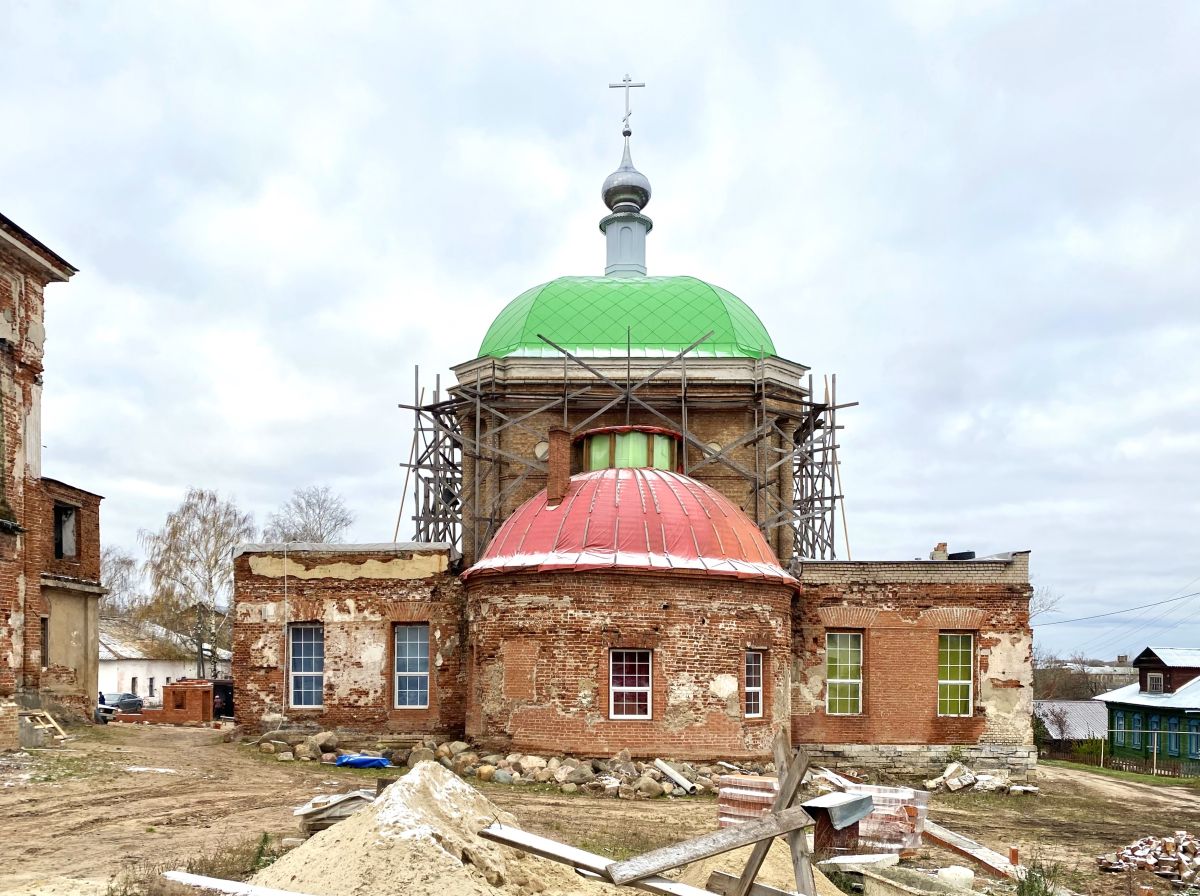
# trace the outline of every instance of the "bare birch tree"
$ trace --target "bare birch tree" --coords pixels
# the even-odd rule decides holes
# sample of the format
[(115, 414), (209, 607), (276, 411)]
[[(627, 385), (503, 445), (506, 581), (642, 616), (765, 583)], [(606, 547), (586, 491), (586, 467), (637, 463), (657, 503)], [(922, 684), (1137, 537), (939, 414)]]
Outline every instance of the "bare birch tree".
[(139, 600), (141, 587), (141, 574), (138, 561), (131, 553), (117, 546), (107, 545), (101, 550), (100, 565), (100, 582), (109, 592), (101, 598), (101, 610), (132, 610)]
[(141, 531), (139, 537), (146, 554), (145, 568), (150, 588), (148, 599), (141, 613), (147, 618), (179, 633), (190, 632), (198, 659), (198, 675), (204, 676), (203, 662), (206, 644), (218, 646), (229, 642), (225, 611), (231, 598), (233, 566), (232, 551), (239, 544), (253, 540), (256, 531), (251, 514), (243, 514), (232, 500), (225, 500), (214, 491), (191, 488), (178, 508), (167, 516), (163, 526), (157, 532)]
[(346, 531), (354, 521), (354, 515), (347, 507), (342, 497), (334, 492), (327, 486), (312, 486), (295, 490), (289, 500), (270, 516), (262, 537), (264, 542), (272, 543), (293, 542), (329, 543), (339, 542)]

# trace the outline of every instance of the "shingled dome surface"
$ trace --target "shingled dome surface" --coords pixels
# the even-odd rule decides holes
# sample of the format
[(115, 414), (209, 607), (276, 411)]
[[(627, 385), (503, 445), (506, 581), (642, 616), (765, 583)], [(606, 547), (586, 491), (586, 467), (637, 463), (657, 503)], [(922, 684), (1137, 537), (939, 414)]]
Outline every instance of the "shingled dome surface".
[(700, 482), (674, 472), (649, 468), (602, 469), (572, 477), (565, 499), (556, 507), (548, 507), (546, 490), (541, 491), (512, 514), (501, 527), (479, 561), (462, 575), (466, 579), (483, 574), (527, 570), (636, 570), (675, 571), (771, 580), (794, 585), (797, 581), (782, 568), (756, 525), (726, 497)]
[(559, 356), (558, 352), (539, 338), (541, 334), (574, 354), (585, 357), (636, 356), (674, 356), (711, 330), (714, 335), (695, 350), (698, 355), (725, 357), (757, 357), (775, 355), (775, 345), (759, 318), (741, 299), (726, 290), (693, 277), (675, 276), (671, 277), (563, 277), (527, 290), (506, 306), (491, 325), (480, 348), (479, 357)]

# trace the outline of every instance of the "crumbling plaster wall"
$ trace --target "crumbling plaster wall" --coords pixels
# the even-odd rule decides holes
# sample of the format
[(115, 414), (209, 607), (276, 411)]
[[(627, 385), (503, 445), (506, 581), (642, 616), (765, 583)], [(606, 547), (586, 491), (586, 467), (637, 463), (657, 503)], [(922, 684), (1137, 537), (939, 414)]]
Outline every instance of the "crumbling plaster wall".
[[(805, 744), (820, 755), (850, 755), (858, 766), (898, 765), (895, 771), (936, 766), (952, 747), (974, 752), (986, 766), (1007, 765), (1020, 774), (1033, 764), (1032, 705), (1032, 635), (1028, 615), (1028, 553), (1019, 553), (1006, 560), (869, 563), (835, 562), (805, 564), (800, 575), (802, 589), (793, 618), (795, 652), (792, 733), (794, 742)], [(833, 715), (825, 712), (825, 635), (831, 631), (854, 631), (863, 633), (862, 713), (854, 715)], [(943, 718), (937, 711), (938, 633), (965, 632), (974, 635), (975, 660), (972, 716)]]
[[(334, 548), (253, 548), (235, 558), (233, 677), (235, 681), (234, 707), (239, 721), (252, 727), (265, 728), (285, 715), (292, 723), (403, 733), (460, 733), (463, 726), (466, 675), (463, 645), (464, 599), (461, 583), (448, 572), (448, 551), (439, 547), (342, 546)], [(425, 709), (396, 708), (393, 704), (394, 628), (397, 623), (428, 622), (430, 642), (430, 706)], [(288, 625), (315, 621), (323, 625), (325, 662), (323, 706), (315, 709), (288, 705)]]
[[(467, 583), (471, 668), (466, 734), (484, 743), (527, 750), (554, 750), (597, 756), (625, 749), (638, 756), (667, 755), (696, 758), (769, 756), (773, 732), (787, 727), (791, 637), (788, 615), (792, 591), (784, 585), (722, 577), (680, 574), (543, 572), (476, 576)], [(652, 651), (652, 719), (609, 719), (609, 650), (646, 648)], [(745, 652), (749, 648), (764, 650), (764, 712), (762, 718), (746, 718), (743, 709)]]

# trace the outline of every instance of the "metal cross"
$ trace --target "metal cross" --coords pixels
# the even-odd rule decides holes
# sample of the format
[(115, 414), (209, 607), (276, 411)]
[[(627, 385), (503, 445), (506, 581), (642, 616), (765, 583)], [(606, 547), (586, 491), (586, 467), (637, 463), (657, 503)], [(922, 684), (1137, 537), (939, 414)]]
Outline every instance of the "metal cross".
[(644, 82), (632, 82), (628, 72), (621, 82), (608, 84), (610, 88), (624, 88), (625, 92), (625, 115), (623, 119), (623, 128), (627, 133), (630, 129), (629, 120), (631, 115), (629, 90), (632, 88), (638, 88), (646, 86)]

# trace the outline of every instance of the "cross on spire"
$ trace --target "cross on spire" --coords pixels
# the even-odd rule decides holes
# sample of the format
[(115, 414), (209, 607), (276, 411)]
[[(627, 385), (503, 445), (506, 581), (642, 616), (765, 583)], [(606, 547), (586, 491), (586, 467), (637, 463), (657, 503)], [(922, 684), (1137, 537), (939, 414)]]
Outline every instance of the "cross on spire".
[(624, 88), (625, 94), (625, 114), (623, 120), (623, 135), (627, 137), (631, 135), (630, 122), (631, 111), (630, 106), (630, 88), (638, 88), (646, 86), (644, 82), (633, 82), (627, 72), (622, 82), (612, 83), (608, 84), (610, 88)]

